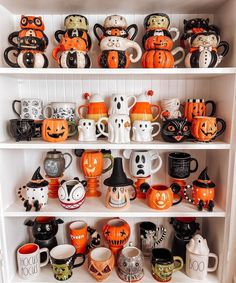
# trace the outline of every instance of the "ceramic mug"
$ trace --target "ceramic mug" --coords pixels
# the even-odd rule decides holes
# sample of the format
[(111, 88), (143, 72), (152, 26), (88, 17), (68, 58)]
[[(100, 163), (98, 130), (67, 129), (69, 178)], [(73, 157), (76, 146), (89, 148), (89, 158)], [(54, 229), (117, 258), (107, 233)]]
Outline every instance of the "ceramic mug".
[[(17, 257), (18, 269), (19, 277), (23, 280), (33, 280), (39, 276), (41, 267), (46, 266), (48, 262), (49, 258), (49, 252), (47, 248), (40, 248), (37, 244), (33, 243), (29, 243), (20, 247), (17, 251)], [(46, 254), (46, 259), (44, 262), (40, 263), (40, 256), (41, 252)]]
[(115, 260), (114, 256), (110, 249), (109, 249), (105, 247), (99, 247), (94, 249), (89, 253), (88, 258), (88, 270), (91, 275), (98, 281), (102, 281), (108, 278), (110, 275), (112, 271), (114, 266)]
[(181, 103), (180, 105), (180, 100), (177, 98), (166, 98), (161, 100), (161, 107), (162, 111), (160, 116), (162, 120), (169, 119), (173, 119), (180, 118), (182, 115), (179, 109), (180, 109)]
[[(130, 119), (128, 115), (112, 115), (108, 118), (109, 117), (103, 117), (98, 120), (98, 128), (101, 134), (105, 135), (104, 136), (108, 137), (108, 141), (111, 143), (129, 143), (130, 141), (130, 137), (131, 123)], [(102, 124), (105, 122), (109, 123), (108, 124), (108, 132), (104, 132)]]
[(30, 119), (11, 119), (10, 121), (9, 128), (9, 132), (12, 137), (15, 138), (16, 142), (26, 140), (26, 141), (30, 141), (35, 135), (35, 130), (36, 126), (34, 120)]
[(184, 115), (186, 119), (190, 122), (192, 122), (193, 118), (196, 116), (206, 116), (207, 108), (208, 105), (211, 105), (211, 111), (209, 115), (207, 116), (212, 116), (215, 114), (216, 110), (216, 105), (214, 101), (210, 100), (206, 101), (203, 99), (188, 99), (186, 103), (185, 101), (184, 108)]
[[(198, 161), (194, 158), (192, 158), (190, 154), (183, 152), (173, 152), (168, 155), (168, 173), (170, 177), (178, 179), (185, 179), (189, 177), (191, 173), (193, 173), (197, 171), (198, 167)], [(191, 163), (194, 162), (195, 164), (195, 166), (192, 170), (191, 167)]]
[[(94, 120), (90, 119), (80, 119), (79, 122), (78, 129), (79, 137), (78, 135), (78, 140), (84, 142), (90, 142), (97, 141), (97, 138), (101, 136), (103, 134), (99, 133), (97, 135), (96, 130), (97, 123)], [(100, 125), (104, 128), (102, 129), (105, 130), (105, 125), (103, 124)]]
[[(155, 280), (159, 282), (167, 282), (171, 280), (172, 276), (173, 273), (182, 269), (183, 267), (183, 261), (181, 257), (177, 256), (173, 256), (171, 252), (167, 249), (163, 248), (156, 248), (152, 250), (152, 258), (151, 262), (152, 266), (152, 274)], [(177, 266), (176, 262), (179, 262), (178, 266)]]
[[(109, 115), (115, 115), (119, 114), (124, 115), (129, 115), (129, 112), (135, 104), (137, 100), (135, 96), (128, 96), (124, 94), (112, 94), (109, 111), (108, 112)], [(131, 105), (130, 102), (130, 101), (132, 101)], [(130, 107), (129, 105), (130, 103)]]
[[(43, 111), (42, 105), (42, 101), (39, 99), (34, 98), (30, 99), (31, 98), (27, 98), (19, 100), (14, 100), (12, 104), (12, 108), (14, 112), (19, 118), (24, 119), (43, 120), (43, 115), (42, 111)], [(17, 102), (20, 106), (20, 111), (17, 111), (16, 106)]]
[[(64, 119), (68, 121), (74, 121), (75, 119), (75, 112), (76, 104), (72, 102), (52, 102), (44, 107), (43, 112), (44, 117), (47, 119), (51, 118), (56, 119)], [(47, 114), (48, 110), (50, 110), (50, 114), (49, 115)]]
[[(220, 135), (226, 130), (226, 124), (224, 120), (220, 118), (211, 117), (205, 116), (195, 116), (192, 121), (191, 133), (196, 140), (202, 142), (208, 142), (213, 140)], [(217, 124), (221, 124), (221, 129), (218, 129), (218, 128)]]
[(144, 263), (144, 259), (141, 251), (137, 248), (132, 246), (128, 246), (128, 247), (123, 248), (120, 253), (117, 260), (117, 265), (118, 267), (117, 272), (120, 279), (126, 282), (134, 282), (138, 281), (142, 279), (144, 275), (144, 271), (143, 267)]
[[(156, 122), (146, 121), (139, 120), (135, 120), (133, 123), (132, 130), (133, 134), (132, 135), (132, 139), (133, 141), (142, 142), (148, 142), (153, 140), (153, 137), (157, 136), (159, 133), (161, 128), (160, 123)], [(154, 126), (158, 126), (156, 132), (153, 133)]]
[[(80, 253), (76, 255), (76, 250), (74, 246), (67, 244), (62, 244), (64, 245), (59, 245), (53, 248), (50, 252), (50, 260), (52, 267), (55, 280), (56, 279), (60, 281), (64, 281), (68, 279), (72, 276), (72, 269), (79, 267), (84, 263), (85, 259), (85, 255)], [(75, 261), (77, 258), (81, 258), (83, 260), (79, 263), (75, 265)]]

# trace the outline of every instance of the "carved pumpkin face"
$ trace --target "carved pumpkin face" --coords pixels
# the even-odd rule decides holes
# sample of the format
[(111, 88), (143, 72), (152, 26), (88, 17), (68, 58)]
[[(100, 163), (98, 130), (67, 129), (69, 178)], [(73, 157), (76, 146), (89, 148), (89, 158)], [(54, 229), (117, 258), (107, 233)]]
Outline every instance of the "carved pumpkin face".
[(103, 247), (99, 247), (94, 249), (90, 252), (90, 253), (88, 257), (88, 268), (89, 272), (97, 281), (101, 281), (104, 280), (109, 277), (113, 269), (115, 260), (114, 261), (114, 256), (111, 251), (110, 249)]
[(42, 137), (45, 141), (52, 142), (58, 142), (65, 141), (68, 137), (68, 125), (66, 120), (62, 119), (46, 119), (43, 121), (42, 128)]
[(171, 189), (163, 185), (154, 185), (148, 190), (147, 197), (148, 204), (151, 208), (159, 210), (167, 209), (172, 206), (173, 200), (173, 193)]
[(84, 174), (87, 178), (91, 177), (91, 178), (100, 176), (102, 174), (103, 168), (103, 155), (101, 152), (97, 151), (86, 151), (82, 154), (81, 163), (82, 169)]
[(152, 36), (146, 39), (145, 44), (145, 50), (157, 50), (157, 49), (161, 50), (165, 50), (170, 51), (173, 47), (173, 42), (171, 38), (167, 36), (163, 36), (159, 35), (157, 36)]
[(213, 140), (217, 133), (217, 127), (216, 118), (214, 117), (200, 116), (196, 116), (192, 121), (192, 126), (191, 130), (192, 134), (198, 141), (207, 142)]

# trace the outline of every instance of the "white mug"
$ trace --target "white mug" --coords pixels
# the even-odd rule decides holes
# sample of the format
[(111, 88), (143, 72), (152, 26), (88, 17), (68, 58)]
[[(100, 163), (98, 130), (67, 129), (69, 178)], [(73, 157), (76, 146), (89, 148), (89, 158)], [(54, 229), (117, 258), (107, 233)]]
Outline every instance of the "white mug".
[[(193, 237), (187, 245), (186, 248), (186, 273), (190, 278), (198, 280), (203, 280), (207, 277), (207, 273), (209, 272), (213, 272), (217, 269), (218, 263), (218, 257), (215, 253), (210, 253), (207, 244), (206, 240), (200, 235), (198, 234)], [(209, 259), (210, 258), (214, 258), (215, 262), (213, 267), (208, 267)]]
[[(14, 112), (15, 113), (16, 113), (19, 118), (24, 119), (43, 120), (43, 109), (42, 102), (40, 99), (32, 98), (23, 98), (25, 99), (18, 100), (14, 100), (12, 104), (12, 108)], [(15, 106), (17, 102), (18, 103), (20, 104), (20, 111), (18, 112)]]
[[(111, 102), (110, 103), (110, 107), (108, 113), (110, 115), (115, 115), (119, 114), (124, 115), (129, 115), (129, 112), (133, 106), (134, 106), (137, 100), (135, 96), (128, 96), (124, 94), (112, 94)], [(133, 103), (129, 106), (131, 100), (133, 100)]]
[[(84, 142), (90, 142), (97, 141), (97, 138), (103, 134), (100, 133), (96, 134), (96, 127), (97, 123), (94, 120), (90, 119), (80, 119), (78, 127), (78, 131), (79, 135), (78, 136), (78, 140)], [(105, 129), (105, 125), (103, 124), (100, 125), (103, 127), (103, 131)]]
[(166, 98), (161, 100), (161, 109), (162, 111), (160, 116), (162, 120), (169, 119), (173, 119), (181, 117), (182, 115), (179, 109), (181, 105), (180, 102), (181, 101), (177, 98)]
[[(44, 117), (47, 119), (53, 118), (56, 119), (64, 119), (68, 121), (74, 121), (75, 119), (75, 112), (76, 104), (72, 102), (53, 102), (44, 107), (43, 112)], [(47, 112), (49, 108), (50, 109), (50, 113), (48, 116)]]
[[(98, 123), (98, 128), (101, 133), (102, 134), (107, 137), (108, 137), (108, 141), (111, 143), (129, 143), (130, 141), (130, 136), (131, 124), (130, 117), (127, 115), (111, 115), (109, 118), (105, 117), (100, 118), (97, 123)], [(102, 126), (104, 122), (107, 122), (108, 126), (108, 133), (103, 130)]]
[[(148, 142), (153, 140), (153, 137), (157, 136), (159, 133), (161, 128), (160, 123), (156, 122), (146, 121), (139, 120), (135, 120), (133, 123), (132, 130), (132, 139), (133, 141), (142, 142)], [(155, 125), (158, 126), (156, 132), (152, 133)]]
[(126, 157), (124, 158), (129, 160), (129, 169), (132, 176), (136, 178), (145, 178), (150, 176), (160, 170), (160, 169), (162, 165), (162, 160), (157, 151), (153, 150), (133, 150), (127, 149), (123, 151), (123, 156)]
[[(29, 243), (20, 247), (17, 251), (17, 258), (19, 277), (24, 280), (28, 280), (31, 281), (38, 277), (40, 274), (40, 268), (47, 265), (47, 264), (49, 260), (49, 252), (47, 248), (42, 248), (40, 249), (38, 245), (34, 243)], [(46, 254), (46, 260), (42, 263), (40, 263), (40, 254), (42, 253), (45, 252)]]

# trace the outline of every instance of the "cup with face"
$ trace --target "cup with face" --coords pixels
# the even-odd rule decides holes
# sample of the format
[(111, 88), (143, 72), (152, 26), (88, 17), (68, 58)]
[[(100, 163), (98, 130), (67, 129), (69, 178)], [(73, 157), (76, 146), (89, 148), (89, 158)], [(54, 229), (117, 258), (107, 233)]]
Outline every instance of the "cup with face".
[[(78, 135), (78, 140), (84, 142), (90, 142), (97, 141), (97, 138), (101, 136), (103, 134), (99, 133), (97, 135), (96, 131), (96, 127), (97, 123), (94, 120), (90, 119), (80, 119), (78, 127), (79, 137)], [(104, 124), (101, 124), (102, 129), (105, 130), (105, 128)]]
[(111, 102), (110, 103), (110, 107), (108, 113), (109, 115), (114, 114), (120, 114), (129, 115), (129, 112), (134, 105), (135, 105), (136, 101), (137, 100), (135, 96), (128, 96), (124, 94), (112, 94)]
[[(153, 137), (157, 136), (159, 133), (161, 128), (160, 123), (156, 122), (146, 121), (139, 120), (135, 120), (132, 127), (132, 139), (133, 141), (142, 142), (148, 142), (153, 140)], [(155, 126), (157, 126), (157, 130), (153, 133), (154, 127)]]

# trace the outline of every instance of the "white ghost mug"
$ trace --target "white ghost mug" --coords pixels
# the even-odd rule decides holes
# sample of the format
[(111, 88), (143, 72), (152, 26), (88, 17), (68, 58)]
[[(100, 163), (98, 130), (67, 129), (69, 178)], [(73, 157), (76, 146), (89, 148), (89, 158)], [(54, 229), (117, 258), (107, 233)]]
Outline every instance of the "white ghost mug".
[[(146, 121), (139, 120), (135, 120), (132, 127), (132, 139), (133, 141), (142, 142), (148, 142), (153, 140), (153, 137), (157, 136), (159, 133), (161, 128), (160, 123), (156, 122)], [(153, 133), (154, 126), (158, 126), (156, 131)]]
[[(125, 115), (129, 115), (129, 112), (131, 109), (135, 104), (137, 100), (135, 96), (128, 96), (124, 94), (112, 94), (112, 96), (110, 106), (108, 113), (110, 115), (115, 115), (120, 114)], [(133, 101), (129, 107), (129, 105), (131, 100), (133, 100)]]
[[(111, 143), (129, 143), (130, 141), (130, 137), (131, 123), (129, 115), (111, 115), (109, 118), (105, 117), (100, 118), (97, 123), (100, 133), (105, 136), (108, 137), (108, 141)], [(107, 122), (108, 126), (108, 132), (103, 131), (103, 126), (102, 126), (104, 122)]]
[[(78, 136), (78, 140), (84, 142), (88, 142), (97, 141), (97, 138), (103, 134), (100, 133), (96, 134), (96, 128), (97, 124), (94, 120), (90, 119), (81, 119), (79, 120), (78, 131), (79, 135)], [(104, 130), (105, 128), (104, 124), (101, 124), (102, 129)]]

